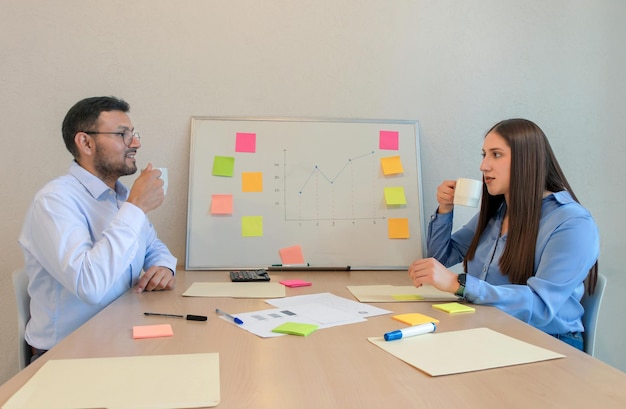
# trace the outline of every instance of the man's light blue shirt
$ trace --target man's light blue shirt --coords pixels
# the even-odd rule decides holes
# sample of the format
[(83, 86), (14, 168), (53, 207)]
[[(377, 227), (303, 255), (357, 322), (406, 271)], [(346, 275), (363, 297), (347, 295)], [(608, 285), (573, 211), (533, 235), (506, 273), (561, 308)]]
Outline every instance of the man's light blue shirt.
[[(499, 263), (508, 235), (499, 236), (505, 211), (505, 203), (489, 222), (482, 235), (473, 260), (468, 262), (468, 272), (464, 296), (468, 301), (478, 304), (492, 305), (549, 334), (560, 334), (584, 331), (581, 319), (584, 311), (580, 301), (584, 291), (584, 280), (599, 256), (599, 236), (596, 224), (587, 210), (575, 201), (566, 190), (546, 196), (543, 200), (535, 257), (533, 276), (529, 278), (526, 285), (514, 285), (500, 272)], [(478, 214), (464, 226), (452, 235), (453, 213), (433, 215), (429, 224), (427, 241), (428, 257), (434, 257), (447, 267), (461, 263), (469, 247), (477, 227)]]
[(29, 293), (31, 297), (31, 317), (26, 330), (26, 341), (33, 347), (45, 350), (49, 349), (137, 283), (141, 271), (154, 265), (166, 267), (175, 272), (177, 260), (157, 237), (156, 232), (143, 211), (131, 203), (127, 203), (128, 189), (118, 181), (113, 191), (101, 180), (73, 161), (67, 174), (50, 182), (37, 193), (27, 213), (19, 241), (25, 256), (25, 268), (29, 278)]

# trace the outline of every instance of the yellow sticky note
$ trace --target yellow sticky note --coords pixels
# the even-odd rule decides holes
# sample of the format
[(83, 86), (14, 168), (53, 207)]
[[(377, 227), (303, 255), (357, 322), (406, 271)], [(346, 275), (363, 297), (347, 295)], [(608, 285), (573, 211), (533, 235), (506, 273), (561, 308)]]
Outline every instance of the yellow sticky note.
[(242, 192), (263, 192), (263, 176), (262, 172), (242, 172)]
[(383, 172), (384, 175), (388, 175), (399, 174), (403, 173), (403, 168), (400, 156), (393, 156), (389, 157), (381, 158), (380, 161)]
[(242, 234), (243, 237), (254, 237), (263, 236), (263, 216), (244, 216), (241, 218)]
[(233, 210), (233, 196), (230, 194), (213, 194), (211, 202), (210, 213), (218, 215), (223, 214), (232, 214)]
[(458, 313), (473, 312), (475, 311), (475, 308), (462, 304), (455, 302), (450, 303), (440, 304), (433, 304), (432, 307), (439, 310), (452, 314)]
[(315, 331), (319, 326), (312, 324), (299, 323), (291, 322), (287, 322), (273, 329), (272, 328), (272, 332), (294, 335), (302, 336), (306, 336)]
[(133, 326), (133, 338), (136, 339), (152, 338), (161, 337), (166, 337), (173, 336), (173, 330), (170, 324), (160, 324), (158, 325), (151, 325)]
[(387, 187), (384, 189), (384, 193), (386, 204), (391, 206), (398, 205), (407, 205), (404, 188), (400, 186), (401, 187)]
[(418, 313), (408, 313), (406, 314), (402, 314), (393, 316), (392, 318), (399, 321), (412, 326), (417, 325), (423, 324), (431, 322), (437, 324), (440, 322), (436, 318), (430, 317), (426, 315)]
[(215, 155), (213, 164), (212, 173), (215, 176), (221, 176), (232, 177), (234, 172), (234, 157), (216, 156)]
[(425, 298), (421, 296), (416, 294), (395, 294), (397, 295), (392, 295), (392, 298), (399, 301), (420, 301), (424, 299)]
[(409, 225), (408, 218), (389, 218), (388, 221), (388, 237), (391, 239), (405, 239), (410, 238)]

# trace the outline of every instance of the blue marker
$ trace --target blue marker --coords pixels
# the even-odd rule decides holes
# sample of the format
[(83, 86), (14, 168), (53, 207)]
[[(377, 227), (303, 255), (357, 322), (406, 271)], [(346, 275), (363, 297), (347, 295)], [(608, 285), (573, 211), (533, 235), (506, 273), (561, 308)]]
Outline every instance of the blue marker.
[(385, 341), (390, 341), (399, 339), (409, 337), (420, 335), (433, 332), (436, 330), (436, 325), (432, 322), (429, 323), (413, 326), (399, 330), (392, 331), (384, 334)]
[(242, 320), (227, 313), (223, 311), (218, 308), (216, 308), (215, 312), (220, 315), (228, 318), (234, 322), (235, 323), (239, 325), (243, 324), (243, 322)]

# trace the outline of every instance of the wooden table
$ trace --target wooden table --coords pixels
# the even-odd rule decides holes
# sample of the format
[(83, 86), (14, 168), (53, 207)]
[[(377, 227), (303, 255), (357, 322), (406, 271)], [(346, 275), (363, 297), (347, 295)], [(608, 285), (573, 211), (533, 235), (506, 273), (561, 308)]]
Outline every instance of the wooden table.
[[(405, 408), (591, 408), (626, 408), (626, 374), (595, 359), (492, 307), (476, 306), (476, 313), (451, 315), (433, 309), (430, 302), (380, 303), (374, 305), (399, 313), (420, 312), (439, 319), (438, 332), (484, 327), (566, 355), (567, 358), (516, 366), (438, 377), (431, 377), (371, 344), (367, 339), (401, 327), (390, 315), (369, 318), (367, 322), (322, 329), (306, 337), (289, 336), (263, 339), (216, 317), (214, 310), (218, 307), (232, 314), (274, 308), (260, 299), (204, 298), (180, 296), (192, 283), (198, 281), (228, 281), (228, 273), (221, 271), (179, 271), (175, 291), (136, 294), (129, 291), (39, 359), (0, 387), (0, 405), (16, 391), (48, 360), (53, 359), (215, 352), (220, 353), (221, 408)], [(354, 300), (346, 286), (379, 284), (408, 285), (409, 281), (404, 271), (352, 271), (348, 272), (271, 272), (272, 280), (298, 278), (314, 282), (312, 286), (287, 289), (287, 296), (327, 292)], [(167, 321), (174, 329), (174, 337), (143, 340), (132, 340), (131, 326), (156, 323), (155, 318), (142, 315), (144, 311), (209, 315), (208, 323), (173, 319)], [(461, 344), (457, 346), (472, 355), (472, 345)], [(155, 389), (136, 393), (158, 393), (159, 384)]]

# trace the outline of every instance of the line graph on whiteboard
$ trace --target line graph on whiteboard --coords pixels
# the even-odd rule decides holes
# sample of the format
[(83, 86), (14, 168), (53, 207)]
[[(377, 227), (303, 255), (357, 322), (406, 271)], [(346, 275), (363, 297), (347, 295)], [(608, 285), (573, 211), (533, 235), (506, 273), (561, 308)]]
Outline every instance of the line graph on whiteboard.
[(386, 218), (380, 211), (382, 188), (380, 177), (379, 155), (373, 150), (350, 155), (340, 152), (327, 152), (320, 158), (312, 158), (295, 154), (287, 149), (283, 149), (282, 175), (274, 179), (283, 183), (276, 183), (275, 192), (281, 193), (285, 222), (336, 221), (381, 221)]

